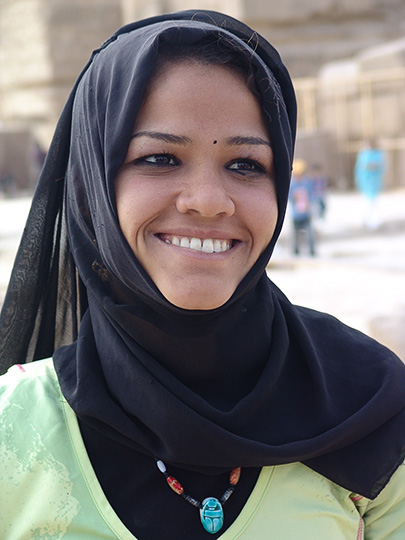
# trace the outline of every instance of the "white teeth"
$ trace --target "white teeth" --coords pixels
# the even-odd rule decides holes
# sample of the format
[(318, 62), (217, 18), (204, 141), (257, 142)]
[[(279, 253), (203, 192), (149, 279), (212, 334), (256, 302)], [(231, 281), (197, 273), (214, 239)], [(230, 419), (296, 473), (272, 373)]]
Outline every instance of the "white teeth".
[(232, 247), (232, 243), (228, 240), (213, 239), (209, 238), (202, 239), (195, 237), (189, 238), (187, 237), (169, 236), (164, 239), (165, 243), (206, 253), (221, 253), (227, 251)]
[(221, 240), (215, 239), (214, 244), (214, 252), (218, 253), (222, 251), (222, 245)]
[(198, 238), (193, 237), (190, 242), (190, 249), (197, 250), (197, 251), (201, 251), (201, 240)]
[(202, 251), (206, 253), (213, 253), (214, 251), (214, 243), (212, 239), (204, 239), (202, 246)]

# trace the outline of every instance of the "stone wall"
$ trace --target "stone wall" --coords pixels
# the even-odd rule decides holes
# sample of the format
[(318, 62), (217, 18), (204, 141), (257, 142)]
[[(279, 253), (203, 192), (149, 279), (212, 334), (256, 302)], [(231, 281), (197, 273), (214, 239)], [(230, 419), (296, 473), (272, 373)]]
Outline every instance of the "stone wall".
[(323, 64), (335, 59), (350, 56), (360, 50), (375, 44), (405, 36), (405, 2), (401, 0), (235, 0), (164, 0), (122, 0), (124, 18), (127, 22), (161, 13), (195, 8), (210, 9), (224, 12), (242, 20), (261, 33), (279, 50), (293, 77), (311, 76), (316, 74)]
[(3, 125), (11, 124), (31, 128), (40, 142), (46, 146), (49, 142), (55, 125), (74, 81), (89, 57), (92, 50), (100, 45), (123, 21), (119, 2), (112, 0), (32, 0), (0, 0), (0, 119)]
[[(48, 146), (58, 118), (74, 81), (92, 52), (119, 26), (130, 21), (161, 13), (194, 8), (196, 0), (46, 0), (0, 0), (0, 130), (4, 133), (28, 132), (32, 145), (37, 140), (44, 148)], [(401, 0), (310, 0), (304, 2), (291, 0), (198, 0), (199, 8), (222, 11), (245, 21), (264, 35), (277, 47), (294, 78), (316, 76), (322, 64), (335, 59), (349, 57), (365, 47), (405, 35), (405, 2)], [(25, 175), (19, 182), (30, 186), (32, 173), (28, 168)], [(4, 143), (0, 153), (0, 171), (7, 165), (1, 155), (5, 156)], [(397, 121), (398, 117), (391, 106), (388, 113)], [(366, 68), (369, 61), (365, 56), (363, 61)], [(381, 106), (388, 111), (385, 101)]]
[[(405, 186), (405, 39), (401, 38), (381, 45), (370, 47), (347, 59), (327, 64), (320, 70), (318, 77), (301, 81), (296, 79), (296, 88), (299, 105), (299, 123), (301, 135), (310, 131), (326, 132), (334, 136), (336, 143), (336, 153), (340, 158), (334, 162), (338, 165), (333, 168), (336, 182), (346, 187), (353, 187), (353, 168), (357, 153), (367, 140), (374, 139), (386, 152), (388, 165), (385, 181), (386, 188)], [(312, 109), (305, 104), (313, 103)]]
[(255, 2), (251, 4), (248, 0), (244, 3), (246, 7), (246, 19), (276, 45), (294, 78), (315, 75), (323, 64), (339, 58), (349, 57), (360, 50), (375, 44), (405, 36), (405, 2), (398, 0), (310, 0), (303, 2), (297, 2), (293, 0), (281, 2), (265, 1)]

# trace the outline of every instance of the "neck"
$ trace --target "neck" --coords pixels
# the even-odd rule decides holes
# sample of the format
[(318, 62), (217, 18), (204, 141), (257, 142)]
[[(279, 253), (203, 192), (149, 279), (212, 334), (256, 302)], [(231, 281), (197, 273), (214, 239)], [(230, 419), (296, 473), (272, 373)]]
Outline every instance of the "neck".
[[(157, 312), (141, 301), (134, 306), (115, 306), (115, 315), (121, 326), (121, 334), (142, 348), (153, 361), (159, 373), (165, 377), (172, 376), (179, 382), (214, 406), (224, 410), (231, 408), (252, 390), (260, 376), (269, 353), (271, 338), (271, 326), (268, 319), (272, 317), (272, 308), (267, 295), (263, 294), (262, 287), (267, 285), (267, 280), (255, 288), (247, 297), (234, 303), (225, 311), (199, 318), (183, 316), (174, 318)], [(104, 343), (101, 361), (115, 355), (114, 351), (106, 352)], [(95, 327), (96, 342), (98, 333)], [(147, 369), (154, 370), (150, 364)]]

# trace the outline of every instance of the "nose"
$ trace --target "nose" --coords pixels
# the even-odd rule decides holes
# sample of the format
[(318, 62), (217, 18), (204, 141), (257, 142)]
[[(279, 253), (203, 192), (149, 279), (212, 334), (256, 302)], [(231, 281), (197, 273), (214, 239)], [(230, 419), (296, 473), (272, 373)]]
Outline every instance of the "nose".
[(205, 171), (205, 173), (197, 174), (192, 176), (183, 187), (176, 200), (176, 207), (180, 213), (184, 213), (195, 212), (204, 217), (229, 216), (233, 215), (235, 211), (235, 204), (220, 177), (220, 174), (216, 174), (212, 172)]

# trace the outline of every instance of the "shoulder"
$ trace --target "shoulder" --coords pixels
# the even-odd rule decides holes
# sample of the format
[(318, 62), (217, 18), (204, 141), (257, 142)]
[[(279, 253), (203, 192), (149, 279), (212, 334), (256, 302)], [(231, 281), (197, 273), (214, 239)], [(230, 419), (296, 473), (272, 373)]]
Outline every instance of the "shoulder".
[(59, 386), (51, 358), (22, 365), (14, 365), (5, 374), (0, 377), (0, 419), (1, 417), (0, 427), (4, 428), (7, 424), (9, 425), (15, 415), (21, 416), (32, 415), (37, 411), (42, 411), (49, 404), (59, 400), (60, 393)]
[(38, 381), (45, 381), (56, 377), (52, 358), (48, 358), (46, 359), (40, 360), (25, 364), (16, 364), (9, 368), (9, 370), (4, 374), (0, 376), (0, 391), (7, 387), (13, 387), (21, 384), (26, 385), (35, 380)]
[(0, 377), (0, 484), (0, 538), (8, 538), (57, 538), (66, 537), (73, 538), (75, 529), (68, 535), (68, 528), (80, 511), (80, 503), (73, 494), (74, 488), (77, 493), (86, 493), (75, 485), (81, 485), (80, 474), (77, 469), (61, 404), (62, 399), (51, 359), (18, 366), (14, 366), (4, 375)]
[(344, 323), (334, 316), (330, 314), (305, 307), (299, 306), (294, 306), (296, 312), (305, 328), (309, 331), (314, 332), (320, 337), (326, 332), (330, 341), (330, 339), (337, 344), (340, 342), (346, 345), (351, 344), (354, 346), (370, 347), (373, 349), (392, 354), (387, 348), (366, 334)]
[(33, 379), (46, 379), (50, 377), (54, 371), (52, 358), (45, 359), (25, 364), (16, 364), (9, 368), (7, 372), (0, 376), (0, 389), (3, 389), (11, 384), (13, 385), (24, 384)]
[[(64, 416), (60, 389), (51, 359), (18, 366), (14, 366), (4, 375), (0, 377), (0, 438), (2, 455), (14, 456), (18, 454), (18, 461), (29, 460), (39, 447), (44, 446), (39, 442), (51, 439), (48, 434), (63, 431)], [(0, 460), (0, 470), (6, 465), (4, 460)]]
[(315, 350), (318, 358), (324, 358), (331, 367), (334, 363), (339, 371), (350, 368), (352, 374), (356, 373), (364, 382), (364, 378), (377, 380), (381, 377), (391, 377), (395, 375), (405, 382), (405, 364), (388, 348), (369, 336), (358, 330), (350, 327), (331, 315), (299, 306), (294, 306), (297, 321), (293, 330), (295, 334), (295, 341), (306, 345), (306, 350)]
[(368, 536), (371, 540), (398, 540), (405, 537), (405, 463), (402, 463), (396, 470), (387, 485), (375, 499), (371, 501), (367, 500), (359, 500), (358, 505), (359, 510), (364, 520), (365, 526)]

